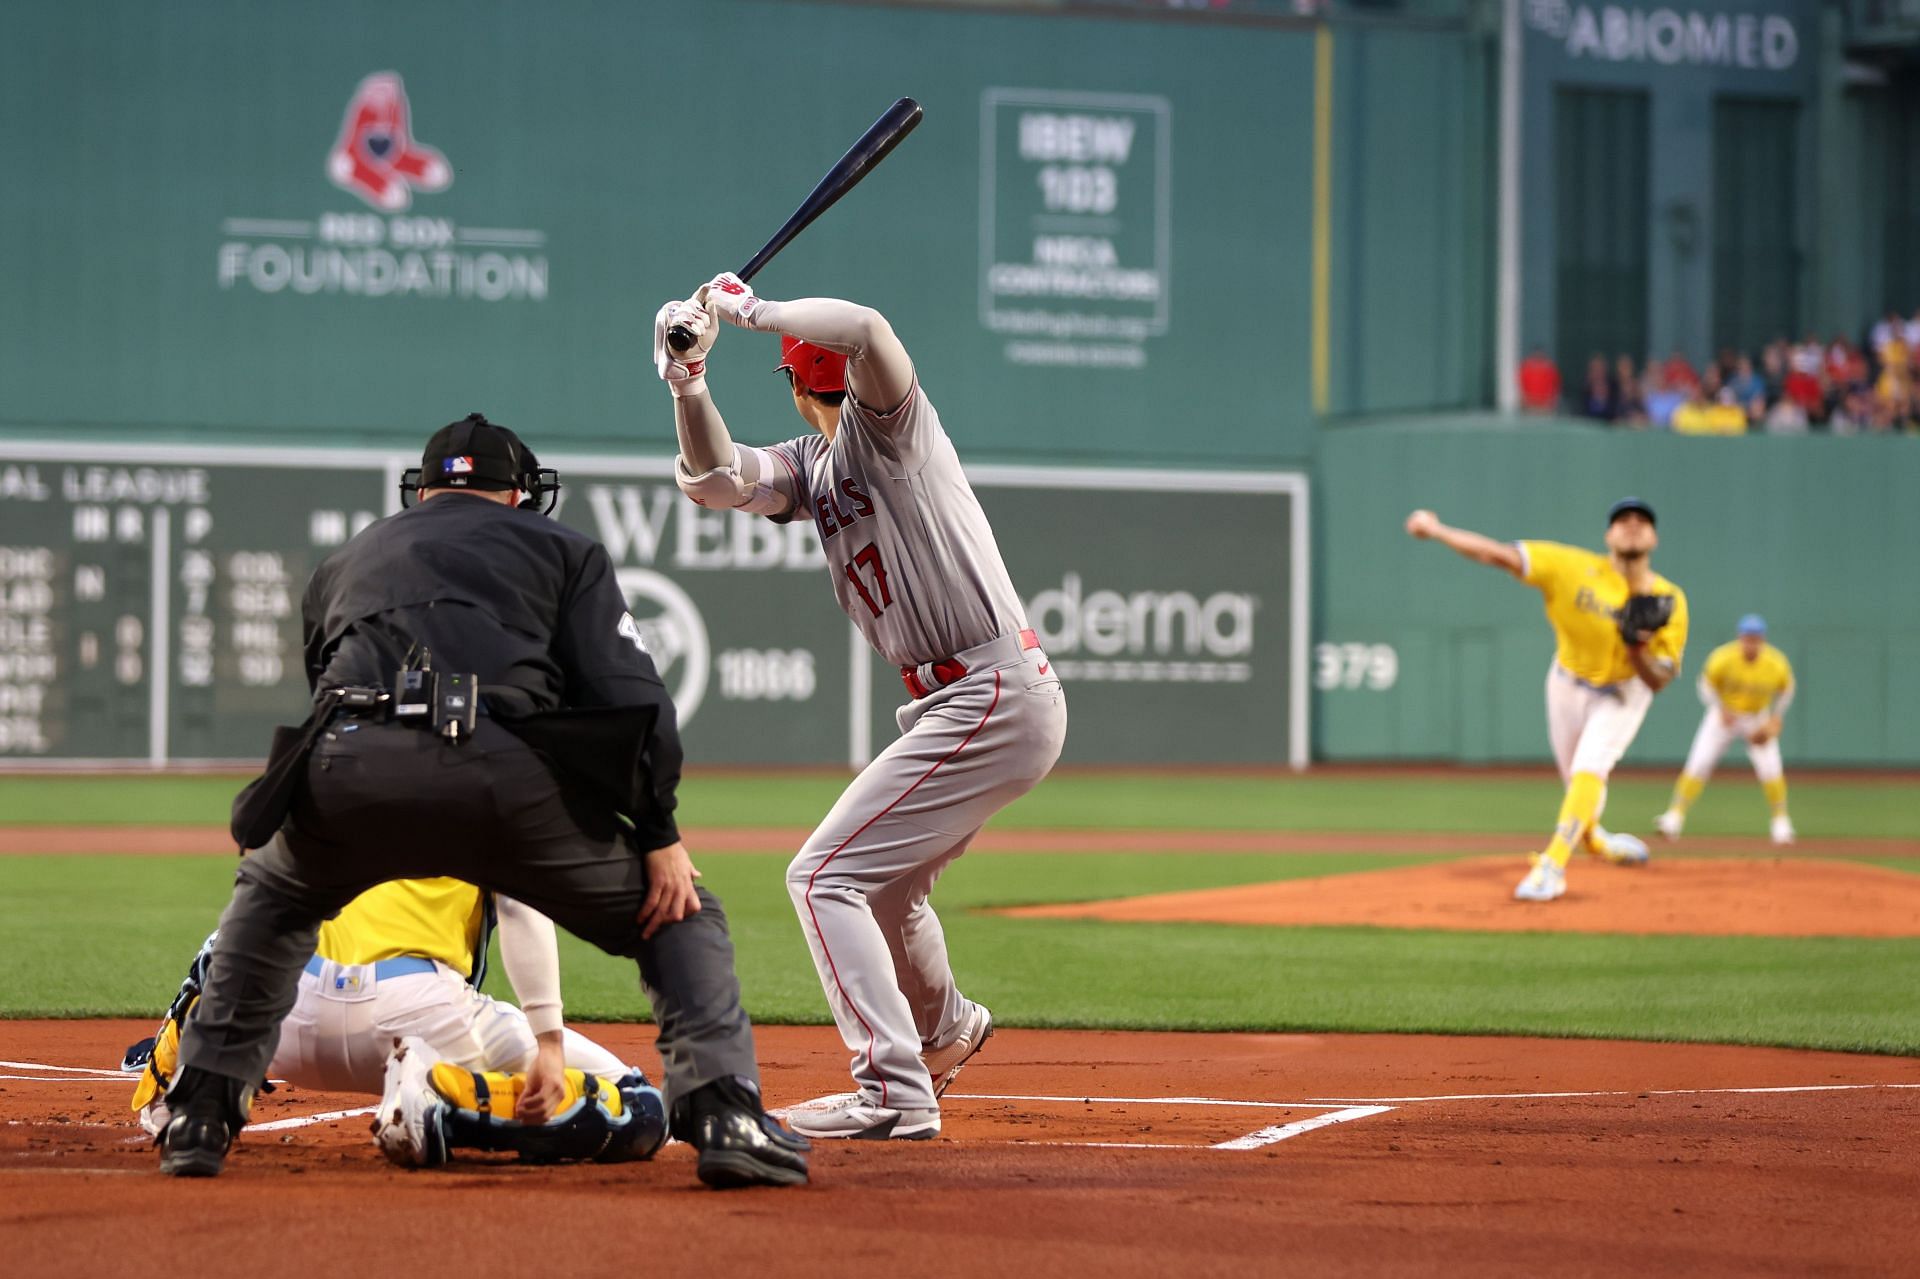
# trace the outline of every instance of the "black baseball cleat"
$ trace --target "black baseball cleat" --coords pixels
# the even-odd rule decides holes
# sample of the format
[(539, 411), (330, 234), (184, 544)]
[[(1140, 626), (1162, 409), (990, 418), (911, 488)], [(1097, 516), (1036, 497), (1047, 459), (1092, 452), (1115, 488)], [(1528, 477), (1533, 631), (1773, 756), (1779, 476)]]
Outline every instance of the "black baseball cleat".
[(806, 1153), (811, 1143), (786, 1129), (764, 1113), (758, 1095), (751, 1087), (731, 1078), (711, 1082), (674, 1103), (673, 1135), (698, 1149), (697, 1175), (703, 1183), (717, 1190), (760, 1185), (785, 1186), (805, 1184), (809, 1178)]
[(253, 1090), (239, 1081), (185, 1066), (167, 1096), (173, 1117), (156, 1142), (161, 1151), (160, 1169), (163, 1174), (184, 1177), (212, 1177), (222, 1172), (226, 1155), (249, 1113)]

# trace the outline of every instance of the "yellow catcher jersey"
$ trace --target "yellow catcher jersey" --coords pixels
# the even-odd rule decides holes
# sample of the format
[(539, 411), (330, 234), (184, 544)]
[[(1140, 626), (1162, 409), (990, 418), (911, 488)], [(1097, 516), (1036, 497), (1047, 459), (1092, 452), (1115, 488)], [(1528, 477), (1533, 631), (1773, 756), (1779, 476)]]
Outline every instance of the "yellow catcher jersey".
[(1794, 680), (1789, 662), (1781, 651), (1770, 645), (1763, 645), (1757, 658), (1751, 663), (1745, 658), (1738, 640), (1721, 645), (1711, 653), (1702, 672), (1704, 678), (1727, 710), (1740, 714), (1752, 714), (1767, 710), (1780, 695), (1792, 687)]
[[(1606, 555), (1543, 540), (1517, 542), (1523, 561), (1523, 580), (1543, 592), (1544, 610), (1557, 638), (1557, 660), (1569, 673), (1591, 684), (1605, 686), (1636, 677), (1615, 619), (1632, 591)], [(1672, 619), (1648, 642), (1649, 655), (1671, 661), (1678, 673), (1688, 632), (1688, 614), (1685, 594), (1671, 582), (1657, 574), (1649, 593), (1674, 597)]]
[(451, 878), (395, 880), (366, 891), (347, 905), (336, 918), (323, 923), (316, 952), (323, 958), (351, 965), (371, 964), (383, 959), (412, 956), (438, 960), (465, 976), (474, 977), (477, 954), (482, 954), (489, 916), (484, 892), (473, 885)]

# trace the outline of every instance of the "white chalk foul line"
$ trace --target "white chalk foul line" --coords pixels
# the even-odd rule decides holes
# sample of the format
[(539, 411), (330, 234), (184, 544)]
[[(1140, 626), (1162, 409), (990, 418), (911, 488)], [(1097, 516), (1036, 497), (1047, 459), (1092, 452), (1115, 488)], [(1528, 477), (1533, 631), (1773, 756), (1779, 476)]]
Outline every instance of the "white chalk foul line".
[(377, 1106), (369, 1106), (324, 1112), (249, 1125), (242, 1131), (249, 1133), (289, 1130), (347, 1119), (372, 1115), (377, 1110)]
[[(1390, 1105), (1328, 1102), (1266, 1102), (1179, 1096), (1163, 1097), (1109, 1097), (1003, 1094), (948, 1094), (946, 1101), (996, 1101), (1076, 1104), (1205, 1106), (1250, 1109), (1322, 1109), (1330, 1113), (1261, 1129), (1230, 1141), (1205, 1145), (1148, 1142), (1062, 1141), (1020, 1141), (1003, 1144), (1078, 1148), (1241, 1151), (1259, 1149), (1327, 1126), (1357, 1120), (1393, 1110)], [(769, 1111), (778, 1118), (827, 1109), (852, 1099), (856, 1094), (838, 1092)]]
[(1333, 1109), (1350, 1104), (1345, 1101), (1258, 1101), (1179, 1096), (1155, 1097), (1119, 1097), (992, 1094), (949, 1094), (948, 1100), (1017, 1101), (1080, 1104), (1131, 1104), (1180, 1105), (1268, 1109)]
[(0, 1074), (0, 1081), (35, 1082), (43, 1082), (96, 1085), (115, 1082), (125, 1077), (117, 1076), (77, 1076), (69, 1075), (47, 1076), (8, 1074)]
[(1401, 1104), (1453, 1101), (1556, 1099), (1623, 1097), (1747, 1094), (1785, 1094), (1886, 1089), (1920, 1089), (1920, 1083), (1864, 1083), (1792, 1086), (1656, 1089), (1631, 1089), (1513, 1093), (1496, 1093), (1328, 1098), (1305, 1104), (1360, 1105), (1380, 1103)]
[(1394, 1107), (1383, 1105), (1363, 1105), (1349, 1107), (1304, 1120), (1265, 1128), (1236, 1139), (1213, 1145), (1214, 1150), (1238, 1151), (1258, 1149), (1327, 1126), (1348, 1122), (1391, 1111)]
[(65, 1075), (87, 1076), (99, 1079), (122, 1079), (127, 1077), (123, 1072), (99, 1068), (84, 1068), (70, 1067), (38, 1062), (0, 1060), (0, 1068), (53, 1072)]

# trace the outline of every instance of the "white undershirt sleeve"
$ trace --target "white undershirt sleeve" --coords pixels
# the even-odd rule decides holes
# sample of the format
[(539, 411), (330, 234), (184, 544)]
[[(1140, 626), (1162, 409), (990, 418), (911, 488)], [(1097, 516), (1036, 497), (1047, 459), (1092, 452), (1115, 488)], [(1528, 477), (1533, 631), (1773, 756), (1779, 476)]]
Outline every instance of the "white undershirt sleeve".
[(495, 899), (502, 962), (519, 1003), (535, 1035), (557, 1031), (564, 1027), (556, 928), (552, 921), (531, 908), (498, 894)]

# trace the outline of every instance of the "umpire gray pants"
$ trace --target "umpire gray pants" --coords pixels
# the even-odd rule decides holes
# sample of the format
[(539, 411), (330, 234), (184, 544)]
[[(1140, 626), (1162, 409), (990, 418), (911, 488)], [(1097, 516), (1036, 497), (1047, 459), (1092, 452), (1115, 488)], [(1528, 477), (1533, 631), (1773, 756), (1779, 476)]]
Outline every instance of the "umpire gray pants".
[(364, 890), (391, 879), (450, 876), (514, 897), (609, 953), (637, 959), (642, 987), (652, 1004), (669, 1101), (728, 1075), (759, 1083), (750, 1025), (741, 1005), (726, 919), (717, 898), (700, 889), (701, 911), (642, 940), (637, 918), (648, 890), (643, 856), (611, 811), (569, 793), (540, 757), (505, 728), (483, 718), (473, 739), (457, 746), (411, 726), (344, 720), (326, 730), (307, 763), (306, 783), (280, 836), (241, 860), (233, 896), (223, 915), (203, 996), (183, 1029), (182, 1063), (254, 1084), (263, 1078), (322, 923)]

